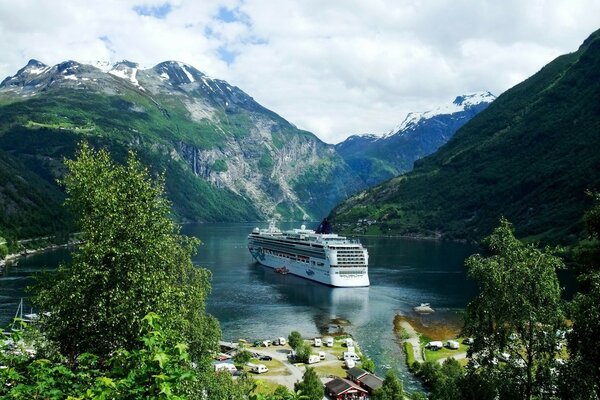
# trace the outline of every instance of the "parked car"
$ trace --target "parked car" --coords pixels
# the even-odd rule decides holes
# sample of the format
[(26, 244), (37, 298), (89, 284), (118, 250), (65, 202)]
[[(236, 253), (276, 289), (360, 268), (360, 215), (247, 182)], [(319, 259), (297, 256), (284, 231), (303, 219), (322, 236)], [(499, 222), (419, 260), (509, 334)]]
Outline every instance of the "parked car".
[(272, 357), (268, 355), (263, 355), (258, 358), (258, 359), (264, 361), (271, 361), (272, 359)]

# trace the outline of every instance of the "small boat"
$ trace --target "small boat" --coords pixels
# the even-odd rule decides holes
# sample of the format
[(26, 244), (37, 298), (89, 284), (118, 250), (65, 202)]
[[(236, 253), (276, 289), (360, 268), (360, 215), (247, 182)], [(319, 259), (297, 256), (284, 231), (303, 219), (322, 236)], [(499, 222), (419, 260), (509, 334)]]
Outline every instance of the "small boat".
[(285, 267), (278, 267), (280, 268), (275, 268), (274, 271), (276, 272), (284, 275), (288, 273), (290, 271)]
[(413, 308), (414, 311), (418, 313), (425, 314), (432, 313), (435, 311), (431, 308), (430, 303), (421, 303), (420, 305)]

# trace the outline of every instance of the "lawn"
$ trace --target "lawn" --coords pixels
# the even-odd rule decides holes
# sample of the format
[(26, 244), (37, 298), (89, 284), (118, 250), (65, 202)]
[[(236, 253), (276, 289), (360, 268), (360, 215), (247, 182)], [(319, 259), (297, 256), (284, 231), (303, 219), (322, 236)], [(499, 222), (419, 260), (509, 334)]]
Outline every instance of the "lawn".
[(320, 366), (319, 363), (311, 365), (313, 367), (319, 376), (323, 377), (327, 377), (331, 375), (342, 377), (346, 377), (346, 369), (343, 368), (343, 365), (340, 361), (340, 363), (324, 365)]
[(421, 342), (424, 349), (424, 353), (425, 361), (429, 361), (436, 362), (441, 359), (447, 358), (457, 354), (464, 353), (468, 351), (469, 346), (462, 343), (463, 338), (454, 339), (459, 342), (459, 349), (453, 350), (445, 347), (439, 350), (435, 350), (425, 349), (424, 346), (426, 343)]
[(252, 376), (271, 376), (275, 375), (279, 376), (284, 375), (290, 375), (289, 371), (284, 365), (281, 361), (274, 359), (269, 361), (265, 361), (252, 358), (249, 363), (256, 364), (262, 364), (266, 366), (269, 370), (268, 372), (261, 374), (255, 374), (250, 372), (250, 366), (244, 366), (244, 370), (251, 373)]

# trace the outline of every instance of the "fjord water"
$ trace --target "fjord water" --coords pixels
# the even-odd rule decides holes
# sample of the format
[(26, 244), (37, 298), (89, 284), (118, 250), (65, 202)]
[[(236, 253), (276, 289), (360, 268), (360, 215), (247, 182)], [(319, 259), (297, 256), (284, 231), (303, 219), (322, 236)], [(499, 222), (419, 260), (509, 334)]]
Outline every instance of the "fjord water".
[[(225, 340), (287, 337), (290, 331), (298, 330), (306, 337), (315, 337), (340, 326), (356, 338), (368, 356), (374, 359), (381, 374), (388, 368), (405, 372), (404, 357), (393, 331), (393, 320), (396, 313), (408, 314), (414, 306), (428, 301), (440, 316), (459, 313), (475, 294), (474, 284), (467, 280), (463, 260), (476, 249), (464, 244), (385, 237), (361, 237), (361, 242), (369, 249), (371, 286), (367, 288), (332, 288), (294, 276), (277, 274), (271, 269), (255, 264), (247, 249), (247, 235), (257, 224), (194, 224), (183, 226), (183, 233), (197, 237), (203, 241), (193, 262), (212, 271), (212, 292), (207, 302), (207, 310), (219, 319)], [(32, 274), (43, 269), (52, 269), (69, 257), (68, 251), (61, 250), (20, 259), (18, 265), (7, 269), (0, 277), (0, 326), (5, 326), (14, 315), (19, 299), (26, 296), (25, 287), (32, 283)], [(415, 384), (403, 373), (407, 385), (411, 387)], [(281, 228), (288, 229), (299, 224), (281, 224)]]

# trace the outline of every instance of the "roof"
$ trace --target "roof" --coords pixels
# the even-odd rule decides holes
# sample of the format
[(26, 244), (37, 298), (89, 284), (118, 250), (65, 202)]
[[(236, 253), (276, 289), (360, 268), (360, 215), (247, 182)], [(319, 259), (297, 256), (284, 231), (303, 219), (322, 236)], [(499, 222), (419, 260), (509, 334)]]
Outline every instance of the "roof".
[(347, 377), (354, 380), (358, 380), (360, 377), (366, 375), (364, 374), (368, 374), (368, 372), (362, 369), (357, 367), (353, 367), (353, 368), (348, 369), (347, 373)]
[(352, 389), (363, 393), (367, 393), (367, 391), (352, 382), (348, 380), (344, 379), (338, 377), (329, 382), (325, 386), (327, 392), (333, 394), (333, 396), (337, 396), (342, 394)]
[(367, 374), (359, 378), (359, 381), (366, 387), (372, 391), (376, 389), (377, 389), (383, 385), (383, 380), (375, 375), (371, 374)]

